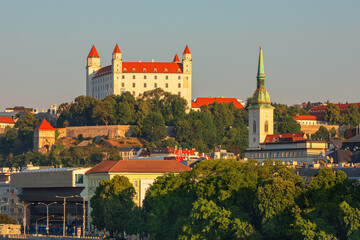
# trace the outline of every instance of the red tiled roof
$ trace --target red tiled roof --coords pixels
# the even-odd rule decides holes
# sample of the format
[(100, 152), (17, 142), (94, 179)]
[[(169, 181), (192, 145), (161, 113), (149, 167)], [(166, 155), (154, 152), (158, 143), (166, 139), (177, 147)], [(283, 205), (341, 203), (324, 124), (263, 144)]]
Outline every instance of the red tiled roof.
[(0, 117), (0, 123), (13, 124), (15, 124), (12, 118), (8, 117)]
[[(325, 110), (327, 106), (327, 104), (322, 104), (324, 105), (319, 105), (309, 110), (311, 111), (308, 112), (318, 111)], [(352, 103), (343, 104), (339, 103), (334, 103), (334, 105), (339, 107), (341, 112), (341, 110), (346, 110)], [(360, 103), (353, 103), (356, 104), (358, 108), (360, 107)]]
[(177, 54), (176, 54), (173, 60), (173, 62), (180, 63), (180, 60)]
[(316, 116), (306, 115), (298, 115), (293, 117), (295, 121), (296, 120), (317, 120), (317, 117)]
[(93, 45), (90, 52), (88, 56), (88, 58), (99, 58), (100, 57), (94, 45)]
[[(170, 62), (123, 62), (122, 64), (124, 74), (125, 73), (182, 73), (182, 63)], [(94, 78), (108, 74), (110, 74), (112, 70), (112, 65), (109, 65), (98, 70), (94, 77)]]
[(195, 104), (192, 104), (192, 108), (193, 106), (196, 108), (206, 105), (212, 104), (216, 101), (219, 103), (233, 103), (236, 108), (242, 109), (244, 108), (239, 101), (235, 98), (231, 98), (213, 97), (200, 97), (196, 99)]
[(112, 65), (110, 65), (99, 69), (96, 73), (94, 77), (95, 78), (105, 75), (110, 74), (112, 71)]
[(264, 141), (264, 143), (281, 142), (288, 142), (301, 141), (305, 140), (304, 135), (304, 133), (288, 133), (286, 134), (275, 134), (267, 135)]
[(114, 53), (121, 53), (120, 49), (119, 48), (117, 43), (113, 52)]
[(197, 103), (193, 102), (191, 102), (191, 108), (200, 108), (200, 107)]
[(184, 50), (183, 54), (191, 54), (190, 50), (189, 49), (187, 45)]
[(55, 131), (55, 130), (51, 125), (45, 118), (34, 130), (35, 131)]
[(104, 161), (100, 163), (86, 172), (87, 174), (91, 173), (114, 172), (124, 172), (145, 173), (158, 173), (175, 172), (179, 172), (188, 171), (192, 169), (184, 165), (173, 160), (121, 160), (119, 161)]

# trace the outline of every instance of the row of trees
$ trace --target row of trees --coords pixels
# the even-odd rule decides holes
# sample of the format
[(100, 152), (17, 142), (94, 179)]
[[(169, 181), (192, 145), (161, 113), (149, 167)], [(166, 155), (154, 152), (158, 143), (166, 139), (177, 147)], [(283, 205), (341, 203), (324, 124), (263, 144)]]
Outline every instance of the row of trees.
[(150, 235), (151, 239), (291, 239), (360, 239), (360, 187), (358, 182), (349, 181), (345, 173), (341, 171), (334, 172), (330, 169), (321, 169), (308, 185), (289, 168), (271, 160), (267, 160), (265, 166), (257, 166), (254, 161), (243, 163), (230, 160), (210, 160), (201, 162), (191, 171), (182, 173), (178, 175), (168, 174), (160, 178), (148, 189), (142, 210), (135, 206), (130, 202), (134, 195), (134, 189), (126, 177), (118, 177), (108, 181), (102, 181), (91, 201), (93, 223), (100, 230), (107, 229), (114, 235), (124, 233), (145, 233)]
[(324, 120), (333, 124), (345, 125), (349, 125), (354, 126), (360, 124), (360, 115), (358, 107), (356, 104), (353, 104), (349, 105), (347, 109), (345, 114), (340, 115), (340, 108), (336, 105), (329, 103), (325, 109)]

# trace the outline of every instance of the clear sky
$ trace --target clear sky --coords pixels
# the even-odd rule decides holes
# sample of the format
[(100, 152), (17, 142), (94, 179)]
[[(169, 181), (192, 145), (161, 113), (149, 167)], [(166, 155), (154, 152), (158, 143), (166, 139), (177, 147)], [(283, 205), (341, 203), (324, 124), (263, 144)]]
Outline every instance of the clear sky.
[(85, 94), (85, 72), (86, 58), (93, 43), (100, 54), (102, 67), (110, 64), (111, 56), (114, 47), (117, 42), (123, 54), (123, 61), (171, 61), (176, 53), (182, 54), (185, 45), (189, 45), (193, 60), (193, 98), (211, 96), (237, 97), (244, 100), (253, 94), (256, 87), (256, 74), (259, 46), (263, 46), (266, 80), (266, 86), (273, 102), (292, 104), (308, 101), (359, 102), (360, 77), (360, 13), (360, 1), (315, 0), (289, 1), (223, 1), (199, 0), (181, 1), (159, 0), (129, 1), (92, 1), (88, 0), (32, 1), (0, 0), (0, 110), (17, 105), (36, 108), (47, 108), (51, 105), (72, 101), (75, 97)]

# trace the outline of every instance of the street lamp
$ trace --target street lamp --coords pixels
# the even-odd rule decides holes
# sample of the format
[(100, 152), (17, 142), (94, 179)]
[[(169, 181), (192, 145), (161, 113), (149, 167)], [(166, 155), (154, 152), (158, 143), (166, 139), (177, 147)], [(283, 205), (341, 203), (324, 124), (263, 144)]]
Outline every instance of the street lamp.
[(85, 199), (89, 197), (92, 197), (93, 195), (84, 196), (76, 195), (76, 197), (82, 197), (83, 199), (83, 204), (75, 203), (78, 205), (82, 205), (83, 207), (83, 235), (82, 233), (83, 237), (84, 239), (85, 237), (85, 229), (86, 223), (85, 225), (86, 214), (86, 210)]
[[(38, 234), (38, 222), (39, 220), (47, 218), (48, 220), (48, 215), (47, 217), (43, 217), (36, 219), (36, 237)], [(52, 215), (50, 216), (54, 217), (54, 215)]]
[(55, 196), (58, 198), (63, 198), (63, 207), (64, 205), (63, 214), (63, 236), (64, 238), (66, 234), (65, 233), (65, 229), (66, 223), (65, 224), (66, 219), (65, 221), (66, 210), (65, 212), (66, 200), (68, 198), (72, 198), (75, 196)]
[(35, 203), (30, 203), (26, 204), (22, 203), (15, 203), (18, 205), (22, 206), (24, 210), (24, 214), (23, 223), (24, 234), (26, 235), (26, 210), (28, 206), (33, 204)]
[(49, 204), (45, 204), (45, 203), (40, 202), (37, 204), (41, 204), (45, 206), (46, 206), (47, 210), (47, 218), (46, 216), (47, 220), (47, 228), (46, 226), (47, 235), (49, 235), (49, 206), (54, 205), (52, 204), (57, 204), (57, 202), (53, 202)]

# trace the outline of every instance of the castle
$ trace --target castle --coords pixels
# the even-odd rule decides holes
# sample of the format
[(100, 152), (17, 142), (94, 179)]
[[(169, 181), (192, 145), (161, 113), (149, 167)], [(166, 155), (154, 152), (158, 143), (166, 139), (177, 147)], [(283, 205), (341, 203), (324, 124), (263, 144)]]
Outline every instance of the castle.
[(101, 68), (100, 61), (100, 57), (95, 47), (92, 47), (87, 59), (86, 74), (86, 95), (94, 97), (100, 100), (111, 94), (120, 95), (124, 92), (129, 91), (135, 98), (144, 92), (158, 88), (162, 88), (163, 90), (180, 96), (186, 99), (190, 110), (191, 102), (192, 61), (191, 53), (187, 45), (183, 53), (181, 62), (177, 54), (175, 56), (172, 62), (124, 62), (122, 59), (122, 54), (117, 44), (112, 54), (112, 64)]

